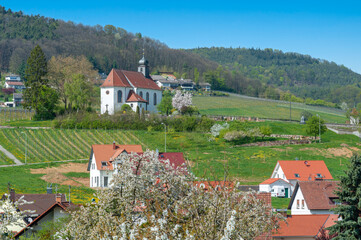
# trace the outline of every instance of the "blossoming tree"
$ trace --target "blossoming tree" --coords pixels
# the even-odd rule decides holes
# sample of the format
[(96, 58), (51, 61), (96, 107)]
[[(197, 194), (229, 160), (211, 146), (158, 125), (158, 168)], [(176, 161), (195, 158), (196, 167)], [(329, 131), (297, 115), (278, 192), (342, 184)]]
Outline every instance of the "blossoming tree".
[(63, 237), (70, 239), (212, 239), (250, 239), (277, 228), (280, 217), (272, 212), (270, 206), (266, 205), (255, 197), (254, 193), (243, 193), (234, 188), (223, 187), (218, 189), (211, 189), (206, 191), (193, 183), (197, 180), (191, 173), (188, 173), (186, 166), (176, 168), (167, 161), (159, 160), (156, 152), (146, 151), (142, 155), (132, 154), (124, 156), (109, 189), (98, 191), (96, 195), (98, 201), (88, 204), (72, 214), (72, 219), (63, 232)]
[(9, 197), (6, 198), (0, 201), (0, 239), (7, 239), (11, 237), (14, 231), (24, 228), (26, 225), (23, 219), (25, 214), (31, 211), (29, 211), (23, 212), (25, 211), (20, 211), (18, 210), (20, 206), (31, 203), (32, 202), (28, 202), (22, 197), (17, 200), (18, 201), (12, 202)]
[(179, 90), (178, 89), (172, 99), (172, 103), (173, 107), (179, 111), (180, 112), (184, 111), (184, 108), (186, 108), (192, 105), (192, 94), (188, 92), (181, 94), (183, 93)]

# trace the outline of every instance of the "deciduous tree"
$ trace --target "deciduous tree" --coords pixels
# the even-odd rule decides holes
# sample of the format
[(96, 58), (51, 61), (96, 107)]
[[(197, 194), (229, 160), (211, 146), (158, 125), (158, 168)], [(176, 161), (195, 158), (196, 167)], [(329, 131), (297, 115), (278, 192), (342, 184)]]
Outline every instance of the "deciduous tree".
[(140, 155), (135, 154), (123, 155), (112, 163), (117, 162), (118, 170), (117, 174), (113, 175), (112, 188), (97, 192), (97, 203), (88, 204), (72, 214), (72, 219), (63, 232), (71, 239), (217, 239), (253, 239), (263, 233), (270, 231), (278, 226), (279, 215), (272, 212), (271, 208), (255, 197), (254, 193), (242, 193), (235, 188), (223, 186), (218, 188), (213, 188), (206, 191), (194, 184), (195, 179), (192, 174), (186, 174), (185, 165), (174, 169), (167, 160), (159, 160), (157, 152), (147, 151)]
[(192, 94), (188, 92), (181, 94), (183, 93), (179, 90), (178, 89), (172, 99), (172, 103), (173, 107), (179, 111), (180, 112), (182, 112), (182, 108), (183, 110), (184, 108), (192, 105)]
[(326, 132), (327, 128), (323, 119), (319, 119), (319, 117), (317, 116), (312, 116), (311, 118), (307, 120), (306, 125), (306, 132), (315, 136), (316, 139), (317, 135), (322, 134), (325, 132)]

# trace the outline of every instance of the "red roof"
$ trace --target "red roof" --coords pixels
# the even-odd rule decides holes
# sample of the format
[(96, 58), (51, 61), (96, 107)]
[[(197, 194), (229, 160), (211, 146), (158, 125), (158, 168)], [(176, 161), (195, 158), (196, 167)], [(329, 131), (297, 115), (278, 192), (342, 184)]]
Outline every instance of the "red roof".
[(136, 94), (132, 89), (129, 93), (128, 97), (126, 101), (127, 102), (146, 102), (144, 103), (148, 102), (142, 98), (142, 97), (137, 94)]
[[(98, 170), (113, 170), (113, 166), (111, 162), (110, 161), (112, 157), (116, 155), (117, 152), (119, 154), (118, 155), (125, 150), (126, 152), (130, 153), (134, 152), (138, 153), (142, 153), (143, 151), (141, 145), (115, 145), (115, 149), (113, 144), (110, 144), (106, 145), (92, 145), (92, 151), (94, 154), (97, 167)], [(102, 162), (106, 162), (108, 166), (102, 166)], [(88, 170), (90, 170), (90, 162), (89, 160)]]
[(113, 69), (111, 71), (104, 82), (101, 86), (102, 87), (131, 87), (130, 83), (127, 80), (121, 70)]
[[(278, 161), (278, 162), (282, 169), (287, 179), (290, 180), (308, 181), (312, 180), (313, 181), (318, 179), (317, 174), (319, 174), (323, 177), (319, 179), (326, 180), (332, 180), (333, 178), (328, 169), (324, 161), (299, 161), (296, 160), (292, 161)], [(296, 177), (296, 173), (298, 176), (300, 177)]]
[(291, 216), (286, 219), (287, 223), (285, 222), (280, 222), (280, 229), (271, 236), (276, 237), (302, 237), (300, 236), (307, 237), (314, 237), (319, 234), (322, 227), (328, 227), (333, 225), (335, 220), (335, 215), (324, 215), (318, 214), (316, 215), (295, 215)]
[(161, 90), (157, 84), (151, 79), (145, 78), (143, 74), (139, 72), (120, 70), (116, 69), (112, 69), (105, 81), (101, 86), (102, 87), (131, 87), (149, 89), (157, 90)]
[(295, 195), (296, 197), (296, 192), (301, 190), (304, 198), (307, 205), (308, 209), (313, 210), (329, 210), (336, 207), (335, 199), (336, 200), (340, 198), (335, 194), (335, 190), (337, 190), (339, 186), (340, 181), (300, 181), (296, 186), (295, 191), (294, 189), (295, 194), (293, 195), (289, 205), (290, 210), (294, 200)]
[(23, 82), (13, 81), (7, 81), (5, 82), (9, 85), (20, 86), (24, 86)]
[[(259, 184), (271, 184), (279, 180), (281, 180), (285, 182), (287, 181), (284, 180), (280, 178), (270, 178), (261, 183)], [(287, 182), (289, 185), (290, 183)]]

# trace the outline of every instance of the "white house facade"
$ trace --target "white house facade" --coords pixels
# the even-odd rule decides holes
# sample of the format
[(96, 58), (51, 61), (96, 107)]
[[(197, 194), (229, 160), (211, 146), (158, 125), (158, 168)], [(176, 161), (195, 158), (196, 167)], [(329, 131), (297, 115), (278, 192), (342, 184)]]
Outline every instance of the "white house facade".
[[(88, 169), (87, 169), (90, 173), (90, 179), (89, 185), (93, 188), (106, 188), (111, 186), (111, 182), (115, 174), (117, 174), (117, 170), (121, 163), (123, 159), (123, 155), (133, 153), (142, 154), (143, 152), (141, 145), (118, 145), (114, 143), (113, 144), (103, 145), (92, 145), (92, 148), (88, 164)], [(159, 153), (158, 156), (160, 161), (165, 160), (169, 160), (170, 164), (176, 168), (186, 163), (182, 153), (172, 152), (170, 153)]]
[(277, 197), (277, 190), (279, 189), (283, 189), (284, 191), (284, 197), (288, 198), (290, 197), (292, 193), (291, 190), (293, 186), (292, 185), (292, 184), (280, 178), (270, 178), (259, 184), (259, 191), (262, 192), (271, 192), (271, 195)]
[[(300, 181), (309, 181), (328, 180), (332, 180), (333, 178), (324, 162), (325, 161), (299, 161), (295, 160), (293, 161), (278, 161), (272, 173), (271, 178), (263, 182), (259, 186), (261, 192), (261, 188), (264, 192), (271, 191), (276, 186), (281, 187), (285, 187), (286, 195), (290, 198), (294, 192), (296, 184)], [(273, 181), (276, 179), (280, 179), (290, 184), (287, 187), (284, 182), (280, 181)]]
[(327, 214), (334, 214), (333, 208), (337, 206), (339, 197), (335, 194), (335, 190), (337, 190), (339, 182), (333, 181), (302, 181), (297, 183), (294, 194), (291, 199), (288, 209), (291, 210), (291, 215), (304, 215)]
[(125, 104), (129, 105), (135, 112), (138, 108), (141, 113), (142, 110), (152, 112), (158, 112), (157, 105), (162, 101), (162, 90), (151, 78), (149, 74), (148, 61), (143, 58), (139, 61), (140, 65), (137, 72), (114, 69), (112, 69), (105, 81), (101, 86), (101, 114), (107, 113), (112, 114), (121, 110), (122, 106)]

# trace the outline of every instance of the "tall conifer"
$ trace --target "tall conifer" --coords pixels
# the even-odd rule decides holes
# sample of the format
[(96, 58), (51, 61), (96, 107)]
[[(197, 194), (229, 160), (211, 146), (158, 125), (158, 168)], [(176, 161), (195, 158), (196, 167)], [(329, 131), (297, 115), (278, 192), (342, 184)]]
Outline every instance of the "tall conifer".
[(351, 157), (350, 164), (349, 168), (345, 172), (345, 176), (341, 176), (340, 188), (336, 193), (339, 197), (340, 205), (335, 209), (335, 213), (339, 214), (340, 220), (336, 222), (337, 223), (330, 228), (330, 233), (333, 234), (337, 233), (337, 237), (333, 238), (338, 240), (345, 239), (351, 240), (356, 239), (361, 239), (361, 172), (361, 155), (355, 155)]

